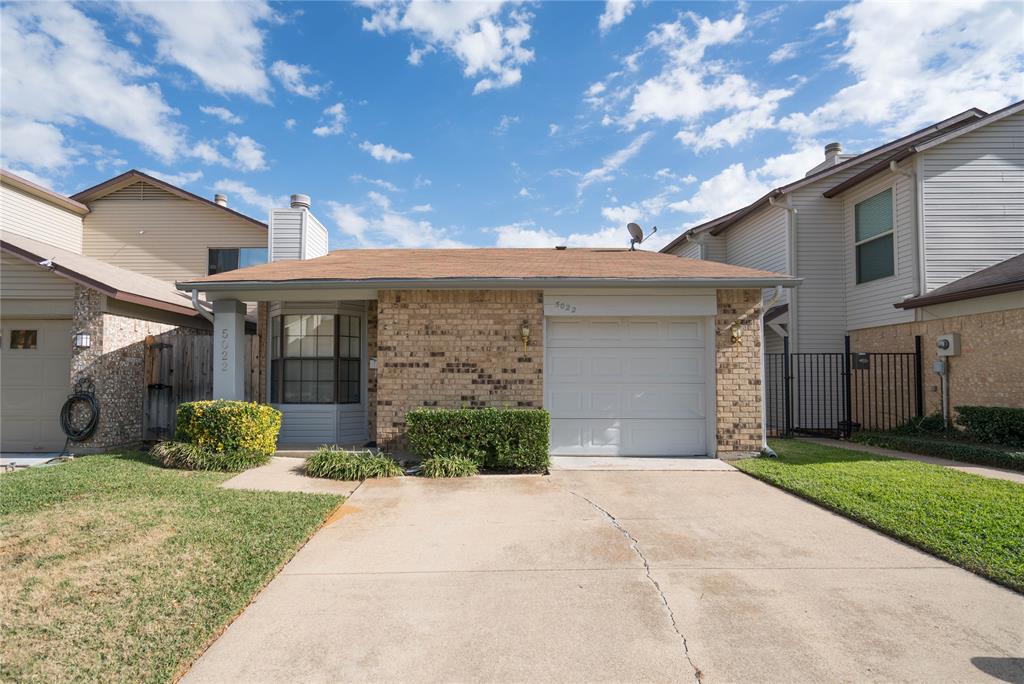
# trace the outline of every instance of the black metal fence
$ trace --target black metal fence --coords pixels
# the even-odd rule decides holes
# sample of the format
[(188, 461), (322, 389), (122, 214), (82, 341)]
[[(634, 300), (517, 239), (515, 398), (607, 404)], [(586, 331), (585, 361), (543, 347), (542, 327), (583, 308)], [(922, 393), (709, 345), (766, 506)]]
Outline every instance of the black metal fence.
[(768, 435), (783, 436), (799, 433), (848, 437), (852, 431), (860, 429), (877, 430), (891, 429), (923, 414), (923, 397), (920, 337), (915, 338), (915, 352), (852, 352), (847, 336), (844, 352), (802, 353), (789, 352), (789, 338), (784, 339), (784, 352), (765, 354), (766, 408)]

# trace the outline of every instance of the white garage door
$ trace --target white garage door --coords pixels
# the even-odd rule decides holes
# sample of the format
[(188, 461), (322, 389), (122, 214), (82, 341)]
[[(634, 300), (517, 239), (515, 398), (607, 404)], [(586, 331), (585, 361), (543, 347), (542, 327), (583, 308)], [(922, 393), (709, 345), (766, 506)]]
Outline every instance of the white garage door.
[(554, 455), (599, 455), (642, 456), (703, 455), (707, 454), (707, 361), (705, 351), (705, 324), (703, 318), (552, 318), (547, 321), (545, 380), (545, 403), (551, 414), (551, 447)]
[(58, 451), (63, 447), (65, 440), (59, 424), (59, 412), (69, 392), (72, 338), (70, 321), (4, 319), (0, 328), (2, 332), (0, 339), (0, 452), (35, 452)]

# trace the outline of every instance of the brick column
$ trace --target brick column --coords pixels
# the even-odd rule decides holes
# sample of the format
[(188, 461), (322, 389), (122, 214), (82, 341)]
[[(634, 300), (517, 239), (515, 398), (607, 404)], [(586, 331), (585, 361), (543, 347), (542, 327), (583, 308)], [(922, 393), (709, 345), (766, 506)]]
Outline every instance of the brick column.
[[(718, 312), (715, 319), (716, 331), (715, 337), (717, 390), (717, 435), (719, 456), (726, 458), (754, 454), (760, 452), (762, 437), (762, 393), (760, 367), (762, 362), (760, 324), (762, 293), (761, 289), (719, 289), (717, 293)], [(733, 341), (733, 324), (738, 324), (739, 340)]]

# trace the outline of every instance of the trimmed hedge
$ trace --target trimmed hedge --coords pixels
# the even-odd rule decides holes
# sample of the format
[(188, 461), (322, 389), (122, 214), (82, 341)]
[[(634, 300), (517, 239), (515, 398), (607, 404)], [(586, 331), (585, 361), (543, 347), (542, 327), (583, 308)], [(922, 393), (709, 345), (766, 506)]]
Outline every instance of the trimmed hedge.
[(452, 456), (433, 456), (422, 461), (419, 474), (424, 477), (433, 478), (450, 478), (467, 477), (477, 475), (479, 470), (476, 462), (466, 457)]
[(982, 445), (955, 439), (944, 439), (940, 437), (917, 436), (905, 434), (864, 432), (855, 432), (850, 436), (851, 441), (878, 447), (898, 450), (925, 455), (946, 458), (959, 461), (1006, 468), (1024, 472), (1024, 450), (1003, 449), (995, 446)]
[(270, 455), (258, 452), (239, 450), (227, 452), (214, 452), (199, 446), (184, 442), (165, 441), (154, 445), (149, 454), (164, 467), (188, 470), (239, 472), (265, 464), (270, 461)]
[(481, 408), (477, 409), (416, 409), (406, 413), (407, 439), (411, 452), (425, 459), (438, 457), (470, 459), (482, 470), (513, 472), (544, 472), (549, 464), (549, 434), (550, 418), (547, 411), (539, 409), (515, 409)]
[(321, 446), (314, 455), (307, 458), (304, 468), (307, 475), (313, 477), (352, 481), (376, 478), (402, 476), (404, 472), (399, 464), (388, 456), (367, 450), (357, 451), (348, 451), (335, 446)]
[(973, 406), (957, 406), (956, 423), (965, 428), (968, 435), (974, 440), (981, 442), (1012, 447), (1024, 447), (1024, 409), (1018, 408)]
[(276, 450), (277, 437), (281, 426), (281, 412), (268, 405), (249, 402), (217, 400), (181, 403), (178, 407), (176, 419), (176, 440), (200, 446), (212, 452), (233, 452), (237, 451), (261, 453), (271, 457)]

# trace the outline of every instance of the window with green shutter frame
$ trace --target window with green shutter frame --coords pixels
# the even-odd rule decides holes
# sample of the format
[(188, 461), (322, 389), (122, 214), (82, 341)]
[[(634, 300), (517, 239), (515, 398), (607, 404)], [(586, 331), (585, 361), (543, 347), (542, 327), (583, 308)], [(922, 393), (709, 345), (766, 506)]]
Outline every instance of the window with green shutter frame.
[(856, 282), (860, 284), (895, 275), (893, 204), (893, 190), (890, 188), (855, 205), (855, 242)]

